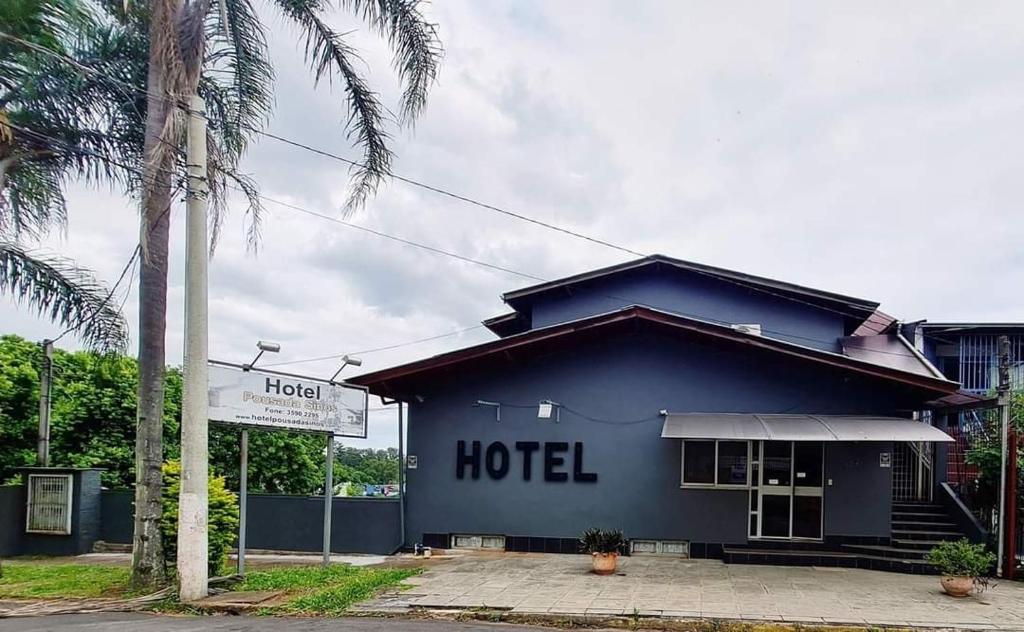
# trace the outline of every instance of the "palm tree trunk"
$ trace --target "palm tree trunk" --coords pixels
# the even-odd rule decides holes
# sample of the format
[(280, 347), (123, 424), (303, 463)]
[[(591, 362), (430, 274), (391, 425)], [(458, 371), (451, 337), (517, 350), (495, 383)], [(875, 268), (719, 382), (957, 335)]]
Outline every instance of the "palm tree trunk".
[(144, 248), (140, 271), (139, 306), (139, 383), (137, 416), (135, 515), (133, 545), (132, 585), (138, 588), (159, 586), (167, 580), (161, 539), (163, 436), (165, 345), (169, 232), (169, 208), (172, 201), (170, 170), (174, 163), (158, 156), (174, 156), (160, 147), (171, 102), (153, 95), (166, 95), (170, 83), (163, 48), (155, 43), (176, 36), (174, 19), (180, 6), (180, 0), (153, 0), (150, 4), (150, 53), (147, 84), (148, 92), (144, 148), (144, 174), (140, 238)]

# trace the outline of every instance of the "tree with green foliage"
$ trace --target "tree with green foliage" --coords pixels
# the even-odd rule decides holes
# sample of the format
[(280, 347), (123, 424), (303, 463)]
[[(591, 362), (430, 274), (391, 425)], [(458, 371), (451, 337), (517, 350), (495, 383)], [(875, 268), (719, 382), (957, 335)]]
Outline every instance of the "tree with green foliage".
[(340, 446), (336, 449), (335, 460), (337, 470), (335, 476), (335, 480), (362, 484), (379, 485), (397, 484), (399, 465), (398, 453), (395, 448), (379, 449), (362, 449), (345, 446)]
[(38, 415), (39, 375), (37, 359), (41, 357), (41, 351), (39, 346), (16, 336), (2, 336), (0, 340), (0, 483), (10, 477), (16, 468), (33, 464), (36, 456), (35, 446), (38, 434)]
[[(229, 551), (235, 540), (239, 524), (239, 508), (237, 496), (228, 490), (222, 476), (210, 475), (208, 486), (208, 546), (209, 572), (212, 577), (219, 574), (228, 557)], [(161, 530), (162, 545), (166, 556), (166, 563), (170, 568), (176, 558), (181, 467), (179, 461), (169, 461), (163, 465), (163, 488)]]
[[(51, 455), (55, 465), (104, 468), (102, 483), (109, 488), (130, 489), (134, 481), (135, 412), (138, 377), (137, 361), (130, 357), (55, 349), (51, 429)], [(9, 479), (17, 468), (35, 463), (41, 347), (18, 336), (0, 336), (0, 482)], [(250, 430), (249, 488), (254, 492), (312, 494), (323, 488), (325, 439), (314, 435), (255, 430)], [(231, 489), (238, 489), (239, 429), (215, 424), (210, 433), (211, 472), (224, 477)], [(181, 400), (181, 371), (176, 367), (167, 367), (164, 387), (167, 394), (163, 427), (163, 459), (178, 459)]]
[[(985, 523), (991, 524), (999, 503), (1000, 472), (1002, 467), (1002, 452), (1001, 423), (996, 409), (979, 411), (983, 418), (983, 425), (981, 433), (975, 437), (965, 455), (966, 463), (976, 467), (978, 471), (977, 479), (973, 483), (972, 495), (974, 500), (972, 509), (978, 512)], [(1010, 397), (1010, 422), (1018, 433), (1024, 432), (1024, 391), (1013, 391)], [(1018, 454), (1018, 472), (1024, 472), (1024, 450)]]

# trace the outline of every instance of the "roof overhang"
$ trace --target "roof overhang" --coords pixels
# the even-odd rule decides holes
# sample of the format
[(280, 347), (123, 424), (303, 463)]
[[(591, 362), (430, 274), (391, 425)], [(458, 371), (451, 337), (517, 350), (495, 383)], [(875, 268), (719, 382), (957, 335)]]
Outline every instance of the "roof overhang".
[(926, 403), (924, 408), (939, 413), (950, 413), (976, 409), (992, 408), (997, 405), (999, 399), (995, 396), (990, 396), (961, 390)]
[(490, 360), (505, 358), (518, 354), (530, 355), (550, 351), (560, 345), (569, 346), (587, 338), (602, 337), (619, 329), (631, 330), (639, 326), (648, 326), (664, 331), (743, 349), (759, 350), (921, 389), (929, 393), (929, 399), (956, 392), (959, 384), (944, 379), (915, 373), (863, 360), (736, 330), (730, 327), (689, 318), (643, 307), (634, 306), (624, 309), (538, 329), (406, 364), (350, 378), (348, 382), (366, 386), (375, 394), (395, 398), (415, 392), (415, 383), (454, 370), (465, 369)]
[(952, 438), (940, 430), (922, 422), (898, 417), (863, 416), (699, 413), (665, 414), (662, 438), (794, 441), (905, 442), (952, 442)]

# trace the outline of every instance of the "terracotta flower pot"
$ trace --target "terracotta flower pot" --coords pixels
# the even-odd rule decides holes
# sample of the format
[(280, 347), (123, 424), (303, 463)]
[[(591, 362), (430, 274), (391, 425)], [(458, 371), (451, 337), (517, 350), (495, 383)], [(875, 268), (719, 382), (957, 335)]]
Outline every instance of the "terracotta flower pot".
[(943, 576), (940, 580), (941, 585), (946, 593), (954, 597), (965, 597), (971, 594), (974, 588), (974, 578), (966, 576)]
[(606, 553), (594, 552), (592, 555), (592, 570), (595, 574), (604, 575), (608, 575), (613, 574), (616, 570), (619, 553)]

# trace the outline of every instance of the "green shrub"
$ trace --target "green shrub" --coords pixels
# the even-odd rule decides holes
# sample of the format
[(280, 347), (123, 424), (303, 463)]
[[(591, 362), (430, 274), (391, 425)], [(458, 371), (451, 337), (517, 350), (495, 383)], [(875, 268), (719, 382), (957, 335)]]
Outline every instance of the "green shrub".
[(927, 561), (936, 566), (942, 574), (947, 576), (986, 577), (996, 562), (995, 555), (987, 551), (983, 544), (972, 544), (964, 538), (957, 541), (945, 541), (932, 548), (926, 556)]
[[(227, 558), (228, 552), (236, 538), (239, 521), (239, 512), (237, 496), (226, 488), (224, 477), (209, 476), (208, 534), (209, 572), (211, 576), (217, 575)], [(181, 465), (176, 461), (169, 461), (163, 465), (163, 487), (161, 533), (166, 561), (170, 566), (176, 559)]]
[(580, 546), (582, 551), (586, 553), (619, 553), (624, 552), (627, 542), (621, 530), (604, 530), (597, 528), (592, 528), (585, 531), (580, 539)]

